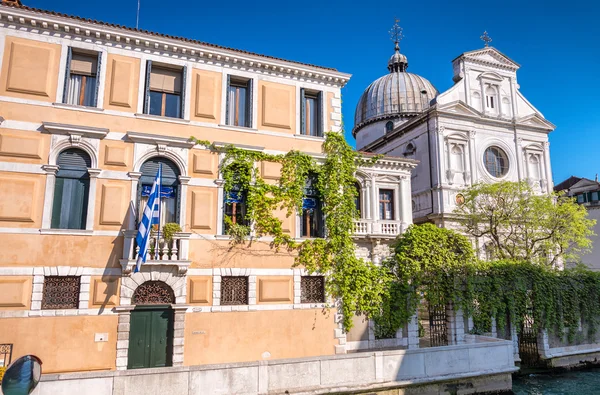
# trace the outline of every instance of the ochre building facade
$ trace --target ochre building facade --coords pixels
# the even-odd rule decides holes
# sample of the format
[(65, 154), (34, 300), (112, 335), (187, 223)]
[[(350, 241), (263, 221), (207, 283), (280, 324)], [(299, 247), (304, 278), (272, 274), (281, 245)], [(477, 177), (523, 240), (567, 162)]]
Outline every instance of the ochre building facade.
[[(351, 76), (334, 70), (188, 40), (135, 30), (31, 8), (4, 4), (0, 8), (0, 344), (11, 344), (13, 358), (30, 353), (42, 358), (45, 373), (237, 362), (346, 353), (348, 349), (367, 348), (374, 338), (368, 322), (359, 323), (350, 338), (339, 327), (335, 309), (324, 309), (332, 302), (324, 297), (322, 277), (308, 275), (302, 268), (293, 268), (294, 254), (271, 251), (268, 238), (252, 243), (252, 247), (233, 247), (226, 233), (224, 217), (243, 213), (243, 202), (225, 196), (219, 172), (220, 156), (190, 142), (190, 137), (272, 153), (296, 150), (320, 156), (324, 131), (341, 131), (341, 89)], [(358, 254), (377, 261), (387, 254), (387, 243), (411, 224), (410, 173), (416, 162), (403, 159), (385, 159), (356, 175), (361, 219), (357, 224)], [(162, 223), (178, 223), (182, 229), (168, 242), (160, 239), (151, 259), (136, 273), (132, 270), (138, 253), (135, 241), (137, 222), (159, 164), (164, 172)], [(280, 212), (284, 230), (296, 238), (313, 237), (315, 230), (301, 213), (288, 217)], [(264, 178), (277, 181), (280, 169), (274, 163), (257, 163)], [(406, 342), (401, 332), (394, 344)]]

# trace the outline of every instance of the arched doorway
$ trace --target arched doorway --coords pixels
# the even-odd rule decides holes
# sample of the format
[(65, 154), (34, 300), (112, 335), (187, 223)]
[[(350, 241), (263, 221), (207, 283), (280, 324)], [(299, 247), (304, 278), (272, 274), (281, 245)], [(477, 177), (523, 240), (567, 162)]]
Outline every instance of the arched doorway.
[(146, 281), (135, 290), (132, 297), (132, 303), (137, 307), (131, 312), (130, 321), (129, 346), (128, 355), (128, 369), (161, 367), (172, 366), (174, 320), (171, 305), (175, 303), (175, 296), (171, 287), (162, 281)]

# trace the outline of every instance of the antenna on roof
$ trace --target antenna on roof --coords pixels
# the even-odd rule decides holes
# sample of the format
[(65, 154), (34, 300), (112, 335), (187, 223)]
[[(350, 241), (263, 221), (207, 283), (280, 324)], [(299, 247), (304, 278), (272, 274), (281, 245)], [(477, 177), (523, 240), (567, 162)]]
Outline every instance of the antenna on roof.
[(139, 18), (140, 4), (140, 0), (138, 0), (137, 5), (136, 23), (136, 29), (138, 29), (139, 25)]

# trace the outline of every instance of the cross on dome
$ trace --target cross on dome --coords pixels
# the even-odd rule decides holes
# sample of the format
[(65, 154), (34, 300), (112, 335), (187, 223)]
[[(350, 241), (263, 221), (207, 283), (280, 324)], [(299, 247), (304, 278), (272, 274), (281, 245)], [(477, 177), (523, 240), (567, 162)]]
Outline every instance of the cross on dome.
[(399, 19), (395, 17), (395, 22), (392, 28), (389, 32), (390, 38), (395, 44), (395, 52), (392, 56), (388, 62), (388, 70), (393, 73), (394, 72), (403, 72), (407, 70), (408, 64), (407, 57), (400, 53), (400, 49), (399, 45), (400, 41), (404, 38), (403, 33), (403, 29), (399, 25)]
[(403, 30), (399, 25), (399, 19), (395, 17), (395, 22), (392, 28), (389, 32), (390, 36), (390, 38), (395, 44), (395, 50), (399, 52), (399, 45), (400, 41), (404, 38), (403, 34)]

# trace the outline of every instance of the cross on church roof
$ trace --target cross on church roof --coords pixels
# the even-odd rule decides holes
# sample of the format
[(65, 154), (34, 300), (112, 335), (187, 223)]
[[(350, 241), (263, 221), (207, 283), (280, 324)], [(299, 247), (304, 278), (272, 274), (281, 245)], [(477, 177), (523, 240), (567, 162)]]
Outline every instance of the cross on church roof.
[(399, 42), (404, 38), (403, 34), (403, 30), (399, 25), (399, 19), (395, 17), (395, 22), (392, 28), (389, 32), (390, 36), (390, 38), (395, 44), (395, 49), (399, 51)]
[(481, 40), (484, 41), (485, 45), (485, 47), (489, 47), (489, 43), (493, 41), (492, 40), (489, 36), (487, 32), (488, 31), (484, 31), (483, 35), (481, 36), (480, 37)]

